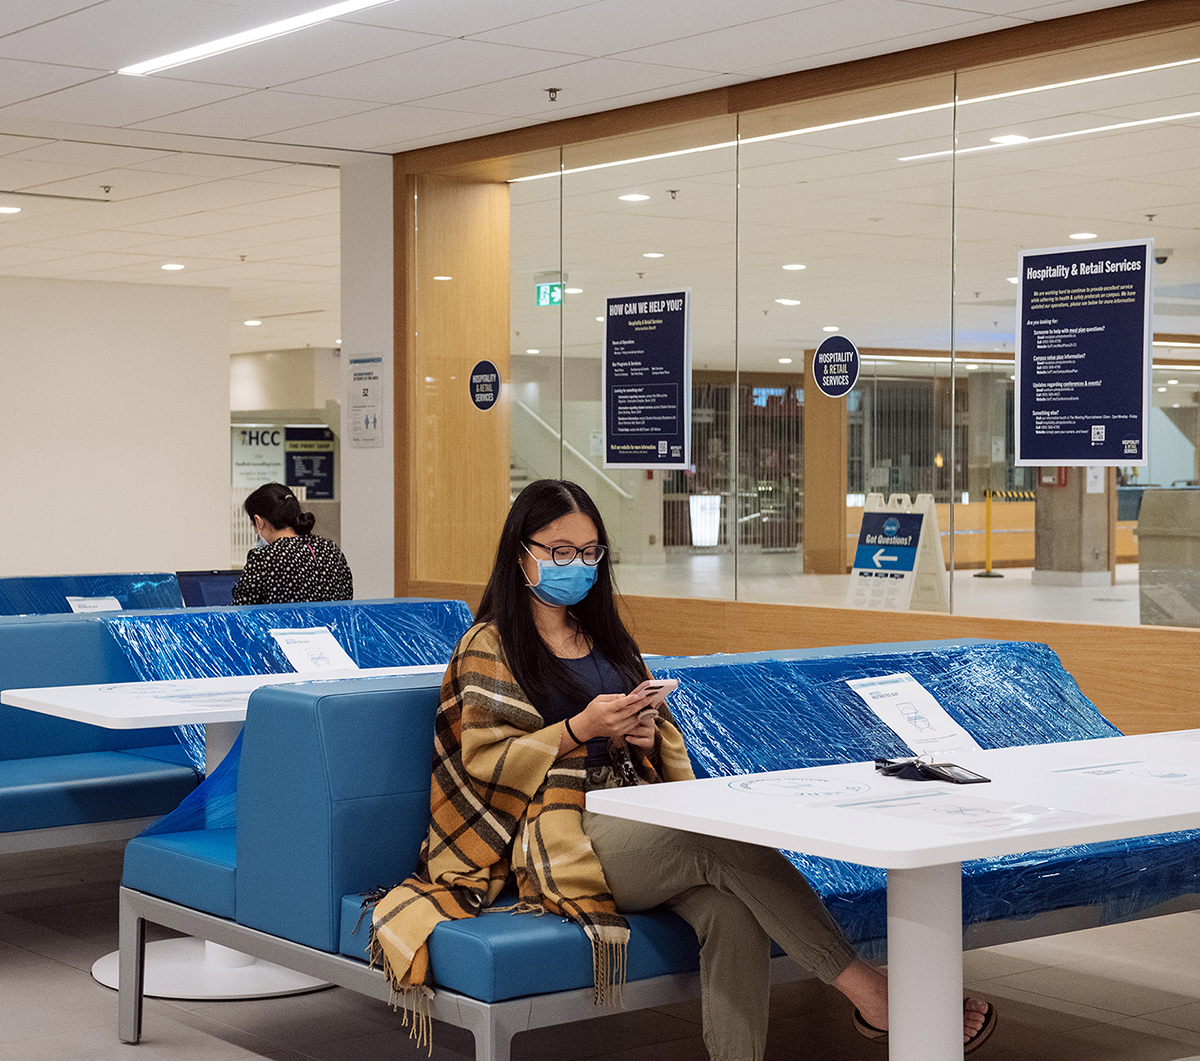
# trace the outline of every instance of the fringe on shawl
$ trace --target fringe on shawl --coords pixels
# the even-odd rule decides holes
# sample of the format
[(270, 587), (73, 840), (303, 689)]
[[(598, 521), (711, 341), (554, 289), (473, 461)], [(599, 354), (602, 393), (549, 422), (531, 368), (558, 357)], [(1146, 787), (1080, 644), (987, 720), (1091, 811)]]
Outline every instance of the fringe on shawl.
[[(370, 968), (380, 967), (388, 982), (390, 990), (389, 1004), (393, 1010), (402, 1010), (402, 1026), (409, 1027), (409, 1037), (417, 1048), (426, 1047), (428, 1056), (432, 1057), (432, 1012), (433, 989), (424, 984), (400, 984), (387, 957), (374, 932), (371, 932), (368, 951)], [(367, 905), (364, 901), (364, 913)]]
[(604, 940), (593, 937), (591, 941), (593, 953), (594, 1002), (596, 1006), (615, 1005), (625, 1008), (625, 988), (627, 973), (628, 940)]

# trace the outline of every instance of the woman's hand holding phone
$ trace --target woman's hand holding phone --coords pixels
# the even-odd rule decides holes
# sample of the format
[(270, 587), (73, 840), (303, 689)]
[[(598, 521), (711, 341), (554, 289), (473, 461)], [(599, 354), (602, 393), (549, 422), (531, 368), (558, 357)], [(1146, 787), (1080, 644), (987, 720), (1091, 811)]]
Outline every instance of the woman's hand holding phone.
[(572, 727), (582, 739), (598, 736), (629, 736), (640, 731), (649, 732), (652, 740), (653, 721), (658, 707), (679, 684), (676, 679), (648, 679), (628, 694), (602, 694), (593, 699), (572, 723)]

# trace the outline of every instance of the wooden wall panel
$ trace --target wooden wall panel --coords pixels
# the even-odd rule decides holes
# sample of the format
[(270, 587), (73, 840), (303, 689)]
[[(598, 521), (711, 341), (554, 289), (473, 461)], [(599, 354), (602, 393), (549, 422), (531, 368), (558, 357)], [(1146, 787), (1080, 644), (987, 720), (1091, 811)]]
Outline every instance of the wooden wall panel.
[[(509, 415), (507, 390), (492, 409), (479, 411), (470, 400), (469, 372), (480, 360), (489, 360), (509, 379), (509, 214), (507, 185), (428, 176), (407, 179), (416, 207), (410, 212), (412, 253), (406, 263), (410, 276), (412, 319), (398, 363), (398, 384), (407, 387), (405, 418), (397, 426), (397, 461), (407, 462), (406, 556), (397, 564), (398, 584), (410, 593), (412, 581), (485, 581), (509, 502)], [(451, 276), (449, 281), (433, 280), (434, 276)]]
[(1200, 630), (980, 618), (924, 613), (902, 613), (708, 600), (626, 597), (624, 603), (630, 628), (644, 651), (671, 654), (694, 654), (877, 643), (894, 641), (973, 637), (1043, 642), (1051, 646), (1097, 708), (1126, 734), (1200, 727), (1200, 669), (1193, 663), (1200, 648)]
[(826, 397), (814, 385), (810, 386), (815, 350), (806, 350), (805, 355), (805, 373), (803, 433), (804, 447), (803, 570), (815, 574), (841, 574), (845, 572), (845, 548), (847, 529), (846, 497), (848, 476), (847, 400)]

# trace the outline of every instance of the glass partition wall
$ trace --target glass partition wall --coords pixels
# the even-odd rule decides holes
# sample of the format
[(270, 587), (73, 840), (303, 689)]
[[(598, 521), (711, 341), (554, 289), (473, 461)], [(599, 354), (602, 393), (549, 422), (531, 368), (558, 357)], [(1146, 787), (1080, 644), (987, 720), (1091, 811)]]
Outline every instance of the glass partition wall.
[[(966, 614), (1138, 621), (1137, 515), (1130, 489), (1197, 484), (1200, 299), (1200, 32), (1186, 30), (617, 137), (509, 160), (510, 350), (509, 387), (511, 491), (535, 476), (566, 476), (585, 485), (609, 524), (619, 584), (626, 593), (841, 606), (864, 503), (869, 494), (932, 495), (952, 587), (951, 610)], [(1147, 237), (1156, 239), (1154, 385), (1149, 469), (1119, 469), (1100, 477), (1101, 508), (1084, 496), (1084, 469), (1074, 469), (1081, 501), (1062, 507), (1076, 480), (1048, 495), (1035, 469), (1014, 467), (1013, 408), (1017, 256), (1020, 250)], [(601, 368), (605, 298), (682, 289), (691, 290), (692, 429), (690, 464), (685, 470), (645, 472), (602, 467)], [(1077, 565), (1081, 578), (1050, 580), (1063, 614), (1040, 610), (1035, 597), (1044, 543), (1071, 536), (1063, 528), (1098, 520), (1110, 525), (1108, 554)], [(805, 359), (833, 333), (853, 339), (862, 357), (861, 376), (849, 397), (834, 401), (805, 386)], [(989, 562), (1003, 582), (974, 579)]]

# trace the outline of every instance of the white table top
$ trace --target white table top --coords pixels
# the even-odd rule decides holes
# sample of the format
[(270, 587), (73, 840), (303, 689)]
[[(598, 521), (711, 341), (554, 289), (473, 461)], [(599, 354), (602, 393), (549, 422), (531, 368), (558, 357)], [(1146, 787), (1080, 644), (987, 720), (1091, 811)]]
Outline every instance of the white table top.
[(907, 781), (878, 774), (871, 762), (589, 792), (588, 810), (660, 825), (890, 869), (944, 865), (968, 859), (1181, 830), (1200, 827), (1200, 730), (1165, 734), (1122, 737), (955, 754), (955, 762), (992, 779), (990, 783), (969, 785)]
[(1, 703), (113, 729), (132, 729), (165, 726), (244, 721), (250, 694), (265, 685), (381, 677), (409, 674), (442, 674), (446, 665), (429, 665), (227, 677), (3, 690), (0, 694)]

